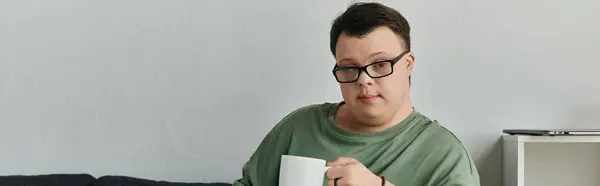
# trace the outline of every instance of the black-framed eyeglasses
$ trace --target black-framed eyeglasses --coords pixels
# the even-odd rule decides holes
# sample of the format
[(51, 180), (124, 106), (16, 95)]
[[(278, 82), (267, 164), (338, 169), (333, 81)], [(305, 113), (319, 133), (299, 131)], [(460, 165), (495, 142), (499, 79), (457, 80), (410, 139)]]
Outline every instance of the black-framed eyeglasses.
[(393, 66), (405, 55), (410, 51), (406, 51), (391, 60), (380, 61), (369, 64), (365, 66), (359, 67), (341, 67), (336, 64), (332, 71), (334, 76), (339, 83), (351, 83), (357, 81), (364, 70), (368, 76), (372, 78), (380, 78), (385, 77), (393, 73)]

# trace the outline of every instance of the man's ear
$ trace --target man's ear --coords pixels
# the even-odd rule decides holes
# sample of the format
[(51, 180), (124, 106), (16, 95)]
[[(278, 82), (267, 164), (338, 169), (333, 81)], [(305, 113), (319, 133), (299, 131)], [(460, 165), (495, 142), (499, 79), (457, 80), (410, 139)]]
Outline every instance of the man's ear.
[(413, 52), (409, 52), (408, 54), (407, 52), (407, 60), (406, 58), (407, 64), (407, 73), (408, 71), (407, 75), (410, 77), (412, 74), (412, 72), (415, 60), (415, 56)]

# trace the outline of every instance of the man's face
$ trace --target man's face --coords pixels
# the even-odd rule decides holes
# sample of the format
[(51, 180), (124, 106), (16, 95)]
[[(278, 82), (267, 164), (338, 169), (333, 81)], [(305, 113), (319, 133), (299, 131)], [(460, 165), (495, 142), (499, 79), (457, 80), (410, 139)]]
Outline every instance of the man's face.
[[(399, 109), (404, 104), (408, 104), (409, 79), (408, 78), (412, 71), (413, 61), (414, 58), (412, 53), (407, 53), (392, 67), (393, 73), (387, 76), (379, 78), (373, 78), (362, 71), (357, 81), (349, 83), (340, 83), (341, 92), (344, 100), (351, 110), (358, 118), (367, 120), (373, 118), (390, 120)], [(336, 48), (336, 64), (340, 67), (360, 67), (379, 62), (393, 59), (406, 51), (402, 44), (402, 38), (387, 27), (379, 27), (374, 29), (364, 37), (354, 37), (343, 34), (339, 37)], [(372, 76), (378, 71), (385, 72), (386, 64), (372, 66)]]

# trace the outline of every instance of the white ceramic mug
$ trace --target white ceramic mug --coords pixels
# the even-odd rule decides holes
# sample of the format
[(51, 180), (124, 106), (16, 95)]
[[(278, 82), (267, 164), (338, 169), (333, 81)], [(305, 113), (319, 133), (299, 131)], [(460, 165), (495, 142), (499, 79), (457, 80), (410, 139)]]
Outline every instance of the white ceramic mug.
[(329, 167), (326, 166), (326, 161), (322, 159), (289, 155), (282, 155), (281, 160), (279, 176), (279, 186), (323, 186), (325, 182), (325, 173)]

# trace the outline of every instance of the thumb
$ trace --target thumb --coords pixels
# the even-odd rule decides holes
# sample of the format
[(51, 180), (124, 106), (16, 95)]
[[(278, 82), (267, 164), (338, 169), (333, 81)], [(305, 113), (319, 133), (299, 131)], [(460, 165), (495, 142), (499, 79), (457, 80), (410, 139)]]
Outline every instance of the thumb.
[(359, 161), (353, 158), (347, 157), (339, 157), (333, 161), (328, 163), (329, 166), (337, 166), (351, 164), (356, 163)]

